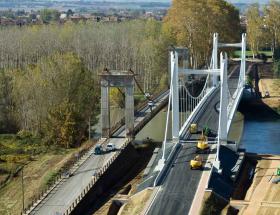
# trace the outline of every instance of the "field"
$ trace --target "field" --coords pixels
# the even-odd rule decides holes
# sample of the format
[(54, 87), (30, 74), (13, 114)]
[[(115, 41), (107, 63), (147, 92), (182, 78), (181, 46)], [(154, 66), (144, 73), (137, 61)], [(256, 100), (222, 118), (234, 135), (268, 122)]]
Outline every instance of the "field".
[[(31, 137), (21, 137), (18, 135), (0, 135), (0, 182), (1, 186), (0, 193), (0, 215), (9, 214), (20, 214), (23, 206), (22, 177), (22, 168), (24, 165), (23, 172), (24, 202), (25, 207), (29, 204), (44, 190), (53, 182), (59, 171), (69, 163), (74, 158), (76, 153), (82, 149), (65, 149), (57, 147), (53, 147), (51, 148), (44, 144), (40, 139)], [(89, 147), (89, 143), (82, 147)]]

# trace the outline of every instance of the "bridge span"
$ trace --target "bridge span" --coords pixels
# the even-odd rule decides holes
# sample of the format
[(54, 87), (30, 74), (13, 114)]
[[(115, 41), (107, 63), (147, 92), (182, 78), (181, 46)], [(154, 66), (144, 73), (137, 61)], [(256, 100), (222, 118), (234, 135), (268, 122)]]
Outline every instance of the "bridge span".
[[(94, 184), (106, 170), (109, 166), (117, 157), (121, 152), (133, 139), (126, 137), (125, 125), (123, 125), (112, 134), (113, 137), (108, 139), (101, 139), (98, 144), (106, 145), (108, 142), (116, 144), (117, 151), (100, 155), (94, 155), (94, 147), (74, 165), (75, 166), (71, 169), (73, 176), (60, 178), (55, 185), (42, 196), (25, 214), (37, 215), (55, 215), (70, 214), (71, 212), (82, 199)], [(141, 110), (137, 111), (134, 120), (134, 134), (136, 135), (159, 111), (166, 106), (168, 96), (168, 92), (167, 90), (154, 99), (154, 106), (152, 112), (148, 104), (144, 106)]]
[[(144, 214), (153, 215), (190, 214), (198, 214), (202, 199), (201, 196), (198, 202), (197, 197), (206, 190), (214, 191), (217, 187), (220, 190), (225, 189), (225, 195), (230, 192), (232, 182), (235, 178), (241, 165), (239, 161), (238, 149), (237, 145), (228, 142), (228, 135), (233, 118), (242, 96), (245, 85), (246, 63), (246, 35), (242, 34), (242, 42), (235, 44), (228, 44), (218, 43), (218, 35), (214, 33), (213, 44), (213, 49), (210, 68), (199, 70), (180, 68), (178, 61), (181, 49), (172, 51), (171, 56), (171, 90), (170, 94), (172, 106), (172, 141), (175, 145), (173, 150), (165, 156), (165, 144), (168, 142), (166, 138), (163, 143), (163, 155), (158, 164), (158, 168), (161, 170), (154, 182), (155, 190), (148, 206), (146, 206)], [(199, 138), (198, 134), (191, 134), (188, 129), (192, 123), (196, 123), (200, 131), (206, 127), (210, 129), (214, 135), (208, 139), (212, 144), (210, 154), (199, 155), (208, 163), (204, 163), (204, 171), (190, 170), (190, 162), (197, 154), (196, 145)], [(220, 53), (220, 67), (218, 67), (218, 48), (225, 48), (227, 47), (234, 47), (242, 49), (242, 56), (240, 65), (228, 72), (228, 63), (227, 54)], [(182, 75), (207, 75), (205, 82), (205, 86), (202, 91), (198, 96), (191, 95), (188, 88), (184, 86), (186, 82)], [(204, 172), (208, 172), (203, 180), (200, 179)], [(187, 116), (182, 118), (181, 115), (184, 110)]]
[[(196, 141), (200, 136), (197, 134), (190, 134), (188, 129), (182, 135), (180, 148), (177, 153), (177, 154), (170, 164), (170, 168), (166, 174), (165, 178), (162, 182), (157, 195), (147, 214), (152, 215), (158, 215), (162, 214), (166, 215), (170, 214), (186, 214), (190, 209), (203, 172), (204, 171), (195, 171), (190, 169), (189, 163), (196, 155)], [(207, 99), (194, 118), (190, 123), (196, 123), (200, 129), (206, 126), (211, 129), (214, 133), (218, 133), (220, 90), (220, 89), (218, 86)], [(235, 91), (238, 81), (233, 74), (229, 82), (232, 91)], [(207, 160), (208, 156), (207, 154), (203, 154), (203, 160)], [(215, 155), (216, 151), (215, 149), (211, 153)]]

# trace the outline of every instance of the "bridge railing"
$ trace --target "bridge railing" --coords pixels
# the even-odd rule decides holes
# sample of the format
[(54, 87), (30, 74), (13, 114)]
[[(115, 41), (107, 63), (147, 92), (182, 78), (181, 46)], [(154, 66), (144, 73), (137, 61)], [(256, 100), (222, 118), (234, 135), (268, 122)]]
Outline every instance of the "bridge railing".
[[(30, 202), (22, 213), (22, 214), (27, 215), (31, 213), (47, 196), (54, 189), (56, 188), (61, 181), (71, 174), (72, 174), (90, 157), (91, 153), (90, 151), (93, 147), (94, 146), (90, 147), (91, 148), (81, 150), (78, 154), (78, 156), (73, 156), (73, 159), (70, 160), (70, 162), (66, 163), (64, 167), (59, 171), (59, 173), (51, 183), (44, 189)], [(104, 140), (99, 140), (98, 144), (102, 144), (106, 141)]]
[(94, 185), (108, 169), (113, 162), (117, 159), (122, 152), (132, 140), (132, 139), (127, 138), (126, 140), (120, 148), (120, 150), (116, 152), (115, 153), (111, 159), (110, 158), (104, 166), (93, 176), (91, 181), (86, 185), (82, 191), (68, 207), (63, 214), (66, 215), (70, 215), (71, 213), (77, 206), (91, 189)]
[[(193, 121), (195, 121), (199, 111), (202, 109), (200, 108), (205, 108), (207, 107), (207, 103), (210, 102), (210, 98), (216, 93), (218, 88), (212, 87), (203, 98), (198, 105), (191, 114), (188, 118), (183, 127), (181, 128), (180, 133), (180, 137), (181, 137), (186, 133), (188, 128)], [(167, 157), (164, 167), (160, 170), (154, 182), (154, 186), (156, 186), (160, 185), (164, 178), (166, 174), (169, 170), (176, 155), (181, 147), (181, 144), (180, 141), (176, 142), (171, 151), (169, 154), (164, 157)]]

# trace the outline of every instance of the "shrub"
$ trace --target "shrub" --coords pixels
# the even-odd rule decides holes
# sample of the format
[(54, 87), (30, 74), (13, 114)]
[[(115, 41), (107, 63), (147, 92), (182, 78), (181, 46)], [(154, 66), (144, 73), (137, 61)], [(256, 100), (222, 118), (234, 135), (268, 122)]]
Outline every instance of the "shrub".
[(16, 137), (20, 139), (24, 139), (31, 138), (33, 137), (32, 133), (28, 131), (23, 129), (24, 130), (20, 130), (17, 134)]

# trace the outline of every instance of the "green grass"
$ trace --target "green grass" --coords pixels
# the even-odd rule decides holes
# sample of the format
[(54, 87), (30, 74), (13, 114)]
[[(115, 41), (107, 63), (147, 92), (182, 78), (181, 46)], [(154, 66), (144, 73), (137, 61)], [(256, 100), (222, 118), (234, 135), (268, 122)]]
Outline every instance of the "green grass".
[[(268, 57), (272, 57), (272, 52), (270, 51), (260, 51), (257, 53), (262, 54), (264, 54)], [(238, 51), (234, 51), (234, 57), (241, 57), (241, 52), (239, 49)], [(253, 57), (253, 52), (251, 51), (246, 51), (246, 56), (249, 57)]]
[(135, 94), (134, 96), (135, 106), (136, 106), (140, 103), (144, 102), (146, 99), (144, 95), (142, 94)]
[[(45, 145), (40, 138), (38, 138), (31, 136), (27, 133), (24, 132), (19, 135), (14, 134), (0, 135), (0, 186), (3, 181), (0, 191), (0, 214), (20, 214), (22, 208), (21, 177), (21, 172), (19, 168), (24, 164), (24, 175), (25, 201), (26, 205), (30, 204), (32, 200), (36, 200), (39, 194), (55, 181), (57, 175), (71, 164), (76, 159), (75, 154), (84, 149), (88, 148), (93, 145), (91, 142), (85, 143), (79, 148), (64, 149), (56, 145), (52, 146)], [(20, 171), (15, 175), (16, 170)]]
[(0, 136), (0, 172), (7, 173), (11, 173), (15, 171), (18, 167), (24, 163), (25, 163), (32, 159), (32, 155), (40, 153), (42, 149), (38, 139), (34, 138), (30, 138), (27, 140), (26, 138), (22, 139), (17, 136), (18, 135), (12, 134), (4, 134)]
[(50, 186), (51, 185), (54, 183), (56, 178), (59, 174), (59, 172), (57, 171), (51, 171), (45, 176), (44, 181), (44, 185)]
[(9, 176), (14, 174), (18, 169), (20, 167), (25, 164), (30, 162), (37, 158), (38, 156), (43, 155), (48, 153), (55, 154), (65, 154), (66, 150), (60, 147), (56, 146), (48, 146), (43, 143), (41, 139), (25, 133), (20, 133), (16, 134), (1, 134), (0, 137), (0, 176), (2, 176), (0, 179), (0, 185), (5, 179), (4, 175)]

